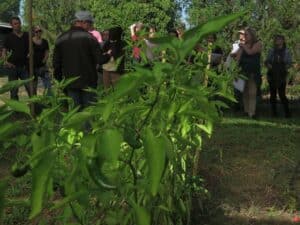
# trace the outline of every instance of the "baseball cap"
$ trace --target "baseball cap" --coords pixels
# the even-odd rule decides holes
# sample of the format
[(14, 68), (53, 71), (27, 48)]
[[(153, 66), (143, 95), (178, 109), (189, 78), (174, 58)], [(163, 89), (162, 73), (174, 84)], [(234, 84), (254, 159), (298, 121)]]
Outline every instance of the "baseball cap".
[(87, 21), (94, 22), (94, 19), (92, 15), (89, 11), (77, 11), (75, 14), (74, 22), (75, 21)]

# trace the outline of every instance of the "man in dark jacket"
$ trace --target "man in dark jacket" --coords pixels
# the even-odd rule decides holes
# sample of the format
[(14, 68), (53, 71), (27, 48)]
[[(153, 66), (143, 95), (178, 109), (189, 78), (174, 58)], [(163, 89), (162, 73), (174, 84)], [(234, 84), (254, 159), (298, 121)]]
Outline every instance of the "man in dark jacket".
[(66, 87), (66, 94), (73, 99), (75, 104), (84, 107), (90, 104), (94, 98), (94, 94), (86, 90), (88, 88), (96, 88), (97, 84), (97, 67), (101, 54), (100, 46), (97, 41), (86, 29), (86, 23), (93, 20), (93, 19), (89, 11), (80, 11), (75, 13), (75, 19), (71, 28), (57, 38), (55, 45), (53, 57), (54, 76), (57, 80), (61, 80), (64, 78), (70, 78), (77, 77), (79, 78)]

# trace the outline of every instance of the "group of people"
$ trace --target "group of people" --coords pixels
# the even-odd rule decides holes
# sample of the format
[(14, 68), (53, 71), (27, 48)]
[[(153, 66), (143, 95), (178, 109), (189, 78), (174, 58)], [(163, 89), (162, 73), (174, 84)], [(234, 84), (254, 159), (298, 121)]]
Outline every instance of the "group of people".
[[(94, 93), (87, 90), (89, 88), (97, 88), (98, 76), (99, 72), (103, 73), (103, 84), (105, 88), (112, 86), (119, 78), (124, 71), (124, 43), (122, 40), (123, 31), (121, 27), (114, 27), (108, 30), (103, 36), (93, 28), (94, 19), (89, 11), (79, 11), (75, 13), (70, 29), (58, 36), (54, 48), (52, 61), (53, 71), (53, 78), (59, 81), (69, 78), (78, 78), (66, 87), (64, 91), (68, 96), (72, 98), (75, 104), (83, 108), (91, 103), (95, 97)], [(19, 17), (12, 17), (10, 21), (12, 28), (12, 32), (6, 37), (1, 55), (4, 60), (4, 68), (7, 73), (9, 81), (29, 79), (29, 33), (22, 31), (21, 21)], [(51, 94), (51, 77), (48, 70), (47, 63), (49, 56), (49, 45), (47, 40), (42, 37), (42, 30), (40, 26), (34, 26), (32, 33), (34, 79), (32, 83), (28, 83), (24, 86), (29, 97), (37, 94), (37, 85), (40, 77), (48, 94)], [(18, 89), (14, 88), (9, 92), (12, 99), (18, 100)]]
[[(233, 58), (238, 62), (242, 75), (246, 77), (246, 78), (242, 92), (242, 103), (245, 113), (251, 118), (257, 118), (256, 107), (256, 101), (259, 94), (261, 82), (261, 54), (263, 49), (261, 41), (258, 40), (254, 29), (248, 27), (239, 31), (239, 40), (233, 44), (233, 49), (229, 56)], [(269, 85), (271, 110), (274, 117), (278, 116), (277, 109), (277, 93), (278, 93), (284, 109), (285, 117), (290, 118), (291, 114), (288, 100), (286, 96), (286, 91), (288, 70), (292, 63), (291, 53), (286, 46), (284, 35), (279, 34), (275, 34), (272, 48), (270, 49), (264, 62), (264, 64), (267, 68), (267, 80)]]
[[(29, 36), (28, 32), (23, 32), (21, 28), (21, 22), (20, 18), (16, 17), (12, 17), (10, 23), (12, 27), (12, 31), (6, 38), (4, 42), (4, 47), (1, 56), (5, 59), (4, 66), (7, 72), (9, 82), (20, 79), (24, 80), (29, 78), (28, 67), (29, 40)], [(41, 78), (45, 87), (49, 92), (51, 88), (51, 82), (49, 74), (47, 67), (47, 62), (49, 55), (49, 46), (48, 41), (42, 38), (42, 29), (38, 26), (33, 27), (33, 36), (32, 40), (34, 55), (34, 65), (33, 65), (35, 77), (34, 77), (32, 89), (29, 84), (25, 84), (25, 88), (29, 96), (36, 94), (37, 88), (38, 77), (42, 77)], [(15, 100), (19, 100), (18, 94), (18, 90), (19, 89), (15, 88), (10, 91), (11, 98)]]
[[(124, 50), (125, 44), (123, 40), (123, 29), (118, 26), (112, 28), (100, 34), (94, 27), (94, 19), (89, 11), (76, 11), (71, 28), (57, 37), (53, 53), (53, 77), (59, 81), (65, 78), (77, 77), (77, 79), (66, 87), (65, 93), (74, 100), (75, 105), (84, 107), (90, 104), (95, 98), (95, 94), (86, 89), (97, 87), (99, 73), (102, 73), (102, 81), (104, 88), (108, 88), (114, 85), (124, 72), (125, 68)], [(241, 72), (246, 78), (242, 93), (242, 103), (244, 110), (250, 118), (256, 118), (256, 103), (257, 93), (261, 84), (261, 63), (262, 44), (257, 37), (254, 30), (249, 27), (239, 31), (239, 40), (233, 44), (233, 48), (229, 57), (238, 62)], [(291, 54), (286, 46), (284, 36), (277, 34), (274, 38), (274, 43), (267, 56), (265, 64), (268, 70), (267, 76), (270, 88), (270, 99), (273, 116), (277, 116), (276, 97), (278, 93), (284, 108), (286, 118), (291, 116), (288, 100), (286, 96), (286, 82), (288, 69), (291, 65)], [(13, 30), (7, 37), (4, 43), (4, 48), (2, 56), (6, 58), (4, 65), (8, 72), (9, 81), (28, 78), (28, 68), (29, 36), (27, 32), (23, 32), (21, 28), (21, 20), (17, 17), (13, 17), (10, 22)], [(33, 36), (32, 40), (34, 52), (34, 76), (33, 89), (28, 84), (24, 86), (29, 96), (36, 94), (38, 77), (42, 79), (45, 88), (51, 94), (51, 81), (47, 66), (47, 62), (49, 55), (49, 46), (47, 40), (42, 38), (42, 28), (36, 25), (33, 30)], [(137, 43), (142, 39), (146, 45), (146, 56), (149, 61), (154, 60), (152, 48), (156, 46), (149, 41), (155, 34), (155, 28), (150, 27), (147, 36), (142, 37), (138, 35), (143, 28), (143, 23), (136, 23), (130, 26), (131, 38), (134, 44), (132, 58), (139, 63), (142, 57), (140, 48)], [(211, 67), (214, 68), (221, 64), (223, 52), (221, 48), (215, 46), (210, 53), (211, 55)], [(18, 99), (18, 90), (14, 88), (11, 92), (11, 99)], [(216, 39), (215, 34), (208, 37), (208, 43), (213, 43)], [(176, 30), (173, 35), (180, 38), (183, 32), (182, 30)]]

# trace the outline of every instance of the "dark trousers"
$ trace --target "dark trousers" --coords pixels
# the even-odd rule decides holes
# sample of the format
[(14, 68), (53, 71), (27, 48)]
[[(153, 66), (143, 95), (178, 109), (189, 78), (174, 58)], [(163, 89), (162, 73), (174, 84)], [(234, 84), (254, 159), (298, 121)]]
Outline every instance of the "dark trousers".
[(273, 115), (277, 115), (277, 110), (276, 106), (277, 100), (277, 92), (278, 94), (280, 99), (282, 104), (283, 104), (286, 117), (289, 117), (290, 115), (289, 104), (288, 100), (286, 96), (286, 82), (281, 82), (280, 84), (276, 84), (276, 83), (271, 81), (270, 83), (269, 81), (270, 93), (270, 101)]
[[(26, 68), (27, 67), (18, 67), (14, 68), (8, 68), (6, 69), (8, 76), (8, 81), (15, 81), (19, 79), (24, 80), (29, 78), (29, 74)], [(18, 88), (14, 88), (10, 90), (10, 95), (11, 99), (17, 100), (19, 99), (18, 92)], [(29, 97), (32, 96), (30, 88), (30, 84), (28, 83), (24, 85), (27, 93)]]
[(46, 66), (42, 66), (44, 67), (34, 68), (34, 73), (33, 90), (33, 91), (36, 96), (37, 92), (38, 78), (40, 77), (42, 81), (44, 88), (46, 91), (47, 95), (50, 95), (51, 93), (51, 78), (47, 67)]
[(91, 105), (92, 102), (95, 102), (96, 96), (96, 94), (92, 92), (87, 91), (83, 89), (67, 89), (66, 91), (67, 95), (73, 99), (75, 106), (80, 106), (80, 109), (82, 109), (90, 105)]

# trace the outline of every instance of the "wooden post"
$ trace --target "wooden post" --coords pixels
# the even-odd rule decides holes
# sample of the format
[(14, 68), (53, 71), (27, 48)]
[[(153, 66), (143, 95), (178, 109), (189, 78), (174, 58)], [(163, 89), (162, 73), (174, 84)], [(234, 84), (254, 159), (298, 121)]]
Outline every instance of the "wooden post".
[[(29, 39), (29, 75), (31, 79), (33, 76), (34, 71), (33, 70), (33, 51), (32, 34), (32, 0), (28, 0), (28, 17)], [(30, 84), (30, 91), (31, 97), (34, 93), (33, 86), (33, 81), (31, 81)], [(31, 104), (30, 107), (32, 116), (35, 116), (35, 113), (34, 104)]]

